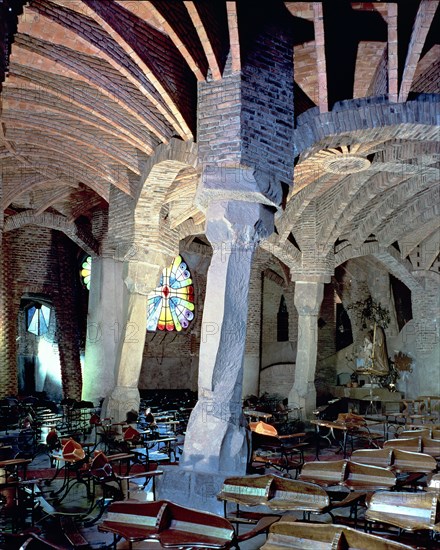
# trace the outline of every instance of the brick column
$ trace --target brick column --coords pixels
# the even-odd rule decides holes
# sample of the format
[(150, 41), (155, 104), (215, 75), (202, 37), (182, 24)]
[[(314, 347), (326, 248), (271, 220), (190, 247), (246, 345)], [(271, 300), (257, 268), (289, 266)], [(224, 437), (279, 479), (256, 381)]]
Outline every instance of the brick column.
[(243, 368), (248, 310), (248, 298), (250, 271), (255, 247), (262, 235), (267, 235), (273, 228), (273, 213), (262, 205), (236, 201), (212, 202), (208, 209), (206, 234), (214, 250), (208, 274), (204, 309), (203, 313), (199, 368), (199, 400), (191, 416), (187, 431), (182, 462), (183, 467), (200, 472), (224, 472), (242, 474), (246, 472), (247, 454), (247, 443), (245, 423), (242, 413), (242, 396)]
[(288, 398), (290, 407), (300, 407), (307, 418), (311, 416), (311, 413), (316, 406), (316, 390), (314, 381), (316, 366), (318, 335), (317, 321), (323, 297), (324, 282), (317, 282), (297, 281), (295, 285), (295, 306), (298, 312), (298, 337), (294, 384)]

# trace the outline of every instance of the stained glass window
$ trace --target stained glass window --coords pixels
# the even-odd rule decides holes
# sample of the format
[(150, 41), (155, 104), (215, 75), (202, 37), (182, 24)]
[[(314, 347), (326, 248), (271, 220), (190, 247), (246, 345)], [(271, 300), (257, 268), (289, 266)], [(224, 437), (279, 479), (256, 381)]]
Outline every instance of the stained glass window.
[(90, 290), (91, 268), (92, 259), (89, 255), (84, 262), (82, 264), (80, 274), (82, 278), (84, 284), (88, 290)]
[(161, 330), (174, 331), (181, 331), (187, 328), (194, 317), (194, 288), (192, 282), (191, 275), (187, 267), (181, 256), (177, 256), (170, 267), (164, 269), (159, 286), (148, 296), (147, 325), (147, 330), (152, 331)]
[(27, 331), (36, 335), (40, 336), (48, 332), (51, 311), (50, 308), (44, 305), (36, 304), (27, 309), (26, 313)]

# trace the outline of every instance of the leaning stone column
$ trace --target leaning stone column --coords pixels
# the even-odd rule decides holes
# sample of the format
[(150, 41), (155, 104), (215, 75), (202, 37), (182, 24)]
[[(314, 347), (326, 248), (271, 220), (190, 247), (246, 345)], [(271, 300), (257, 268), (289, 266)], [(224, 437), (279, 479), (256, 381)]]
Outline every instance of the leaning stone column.
[(153, 262), (136, 261), (124, 262), (123, 277), (126, 288), (123, 305), (122, 322), (118, 343), (118, 348), (116, 358), (116, 385), (104, 407), (105, 415), (111, 417), (116, 421), (125, 420), (127, 411), (133, 409), (138, 410), (140, 402), (138, 383), (140, 373), (145, 342), (147, 322), (147, 295), (157, 286), (162, 270), (169, 264), (169, 257), (155, 252)]
[(208, 272), (205, 305), (203, 313), (199, 368), (199, 400), (191, 416), (187, 431), (182, 462), (182, 467), (199, 472), (245, 474), (247, 457), (247, 440), (241, 402), (242, 396), (243, 368), (248, 310), (248, 296), (250, 272), (255, 247), (261, 237), (267, 235), (273, 228), (273, 213), (261, 204), (236, 201), (211, 202), (208, 209), (206, 234), (213, 247), (213, 255)]
[(90, 283), (85, 361), (83, 375), (82, 399), (97, 402), (101, 398), (110, 394), (116, 383), (115, 363), (116, 359), (120, 334), (123, 302), (123, 293), (120, 289), (123, 285), (122, 272), (123, 262), (105, 256), (92, 258), (92, 268), (93, 272)]
[(324, 283), (318, 282), (296, 281), (295, 286), (294, 304), (298, 312), (298, 337), (294, 384), (288, 396), (289, 406), (294, 407), (300, 406), (308, 419), (316, 406), (316, 390), (314, 382), (316, 366), (318, 338), (318, 330), (317, 321), (323, 297)]

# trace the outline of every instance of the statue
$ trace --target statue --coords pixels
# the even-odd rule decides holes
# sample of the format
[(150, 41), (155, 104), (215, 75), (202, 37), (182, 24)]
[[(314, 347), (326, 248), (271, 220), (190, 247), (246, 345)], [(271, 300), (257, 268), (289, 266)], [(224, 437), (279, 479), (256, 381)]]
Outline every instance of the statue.
[(390, 371), (385, 335), (383, 328), (375, 324), (365, 337), (361, 355), (364, 360), (364, 365), (363, 372), (377, 376), (386, 376)]

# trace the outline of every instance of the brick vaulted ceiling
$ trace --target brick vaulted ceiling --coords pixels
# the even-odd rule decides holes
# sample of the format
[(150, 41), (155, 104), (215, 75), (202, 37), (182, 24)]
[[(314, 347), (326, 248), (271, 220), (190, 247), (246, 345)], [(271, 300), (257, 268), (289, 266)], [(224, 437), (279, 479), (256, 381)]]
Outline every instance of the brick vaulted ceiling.
[[(67, 224), (81, 223), (99, 209), (107, 209), (111, 185), (135, 197), (145, 164), (158, 145), (174, 138), (197, 141), (197, 83), (209, 79), (221, 79), (227, 56), (231, 55), (233, 68), (238, 69), (252, 43), (254, 27), (271, 16), (274, 3), (144, 0), (0, 0), (0, 8), (6, 13), (26, 3), (22, 14), (16, 10), (2, 31), (2, 72), (8, 72), (1, 91), (0, 168), (5, 224), (13, 225), (29, 213), (35, 220), (62, 219)], [(408, 254), (412, 246), (438, 233), (439, 164), (440, 155), (437, 132), (372, 135), (371, 139), (345, 133), (345, 140), (328, 141), (322, 146), (297, 153), (292, 150), (292, 163), (296, 163), (294, 183), (285, 209), (278, 212), (274, 251), (288, 242), (293, 260), (301, 247), (301, 227), (309, 226), (311, 212), (328, 212), (314, 223), (314, 234), (329, 250), (346, 241), (357, 247), (373, 238), (385, 245), (407, 238), (409, 230), (417, 241), (404, 247)], [(401, 104), (440, 91), (440, 38), (438, 0), (425, 0), (398, 3), (337, 1), (321, 2), (278, 2), (292, 28), (294, 38), (295, 116), (299, 124), (306, 111), (324, 113), (340, 108), (341, 101), (380, 96)], [(180, 176), (187, 197), (190, 180), (198, 175), (183, 170), (172, 190), (177, 193)], [(423, 165), (423, 177), (415, 170)]]

